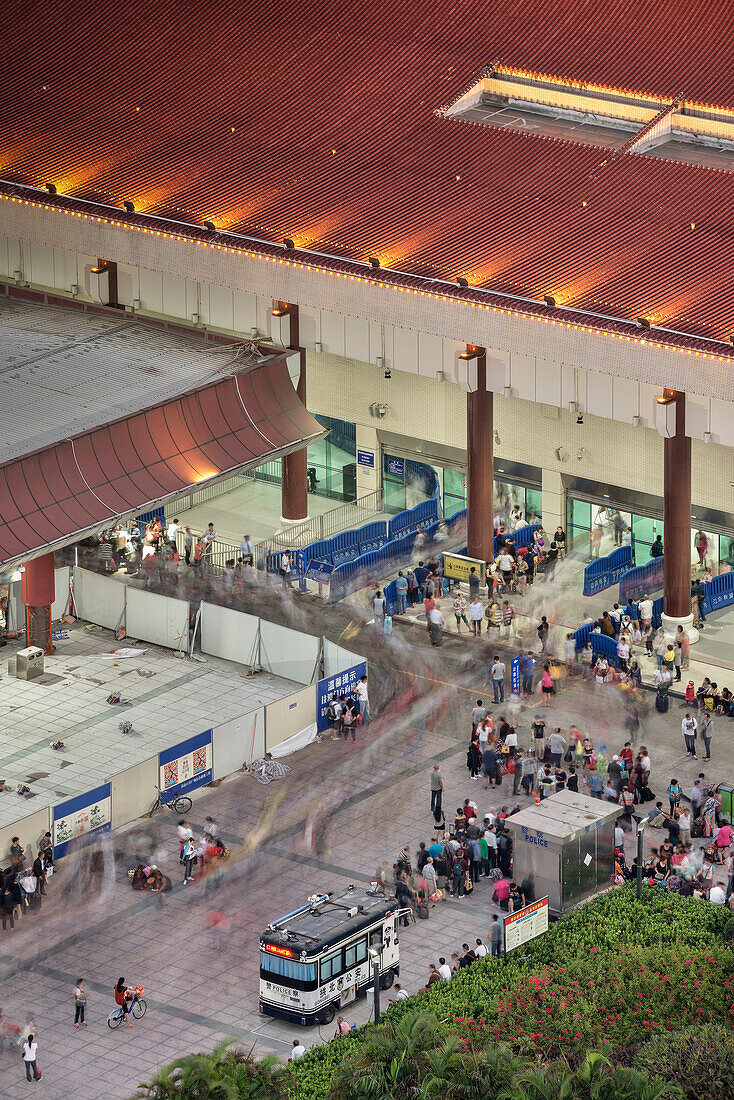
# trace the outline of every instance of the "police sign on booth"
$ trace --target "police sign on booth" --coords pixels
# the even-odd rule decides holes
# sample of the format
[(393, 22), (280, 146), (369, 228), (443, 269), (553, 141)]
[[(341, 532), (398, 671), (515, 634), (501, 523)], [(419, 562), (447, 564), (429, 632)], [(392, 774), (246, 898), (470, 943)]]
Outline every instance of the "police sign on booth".
[(320, 680), (317, 687), (317, 731), (321, 732), (329, 728), (329, 720), (326, 715), (326, 711), (334, 695), (352, 695), (357, 684), (363, 675), (367, 675), (367, 662), (363, 661), (341, 672)]

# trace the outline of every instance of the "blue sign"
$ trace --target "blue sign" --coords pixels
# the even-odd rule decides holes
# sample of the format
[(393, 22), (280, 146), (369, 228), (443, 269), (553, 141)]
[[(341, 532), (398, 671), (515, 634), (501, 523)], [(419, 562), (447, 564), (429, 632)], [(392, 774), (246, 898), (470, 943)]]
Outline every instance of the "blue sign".
[(334, 568), (332, 564), (311, 559), (306, 565), (305, 578), (316, 581), (320, 583), (328, 583)]
[(405, 474), (405, 463), (403, 459), (390, 456), (387, 456), (386, 463), (387, 473), (394, 477), (403, 478)]
[(357, 449), (357, 463), (366, 467), (374, 468), (375, 464), (375, 456), (373, 452)]
[(176, 796), (212, 781), (212, 731), (208, 730), (159, 753), (159, 784), (162, 800), (167, 801)]
[(338, 696), (342, 695), (349, 696), (363, 675), (367, 675), (367, 662), (363, 661), (344, 671), (323, 679), (319, 680), (317, 688), (317, 730), (321, 732), (329, 728), (329, 720), (326, 716), (326, 711), (334, 695)]
[(91, 791), (73, 798), (53, 807), (52, 838), (55, 858), (63, 858), (73, 841), (85, 839), (90, 836), (111, 832), (111, 783), (108, 782)]
[(521, 658), (518, 656), (514, 656), (511, 661), (511, 692), (519, 695), (521, 692)]
[(543, 832), (530, 830), (529, 827), (521, 826), (521, 838), (524, 842), (547, 848), (549, 843), (545, 840)]

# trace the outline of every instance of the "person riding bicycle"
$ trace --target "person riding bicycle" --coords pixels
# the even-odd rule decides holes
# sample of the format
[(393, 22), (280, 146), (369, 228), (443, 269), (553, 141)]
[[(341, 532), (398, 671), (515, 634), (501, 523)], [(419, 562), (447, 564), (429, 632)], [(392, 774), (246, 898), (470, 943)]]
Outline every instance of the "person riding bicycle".
[(120, 977), (114, 989), (114, 995), (115, 1001), (120, 1007), (125, 1018), (125, 1022), (128, 1027), (132, 1026), (130, 1020), (130, 1010), (133, 1002), (134, 994), (132, 990), (124, 984), (124, 977)]

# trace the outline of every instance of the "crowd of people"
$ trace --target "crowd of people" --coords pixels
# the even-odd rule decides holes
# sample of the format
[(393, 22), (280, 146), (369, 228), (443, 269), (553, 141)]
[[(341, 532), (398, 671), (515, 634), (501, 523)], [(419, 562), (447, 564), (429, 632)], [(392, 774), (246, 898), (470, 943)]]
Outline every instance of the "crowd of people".
[(36, 857), (21, 844), (18, 836), (12, 837), (9, 855), (9, 866), (0, 871), (0, 915), (3, 931), (14, 929), (16, 921), (26, 914), (39, 911), (46, 892), (46, 886), (53, 873), (54, 868), (53, 847), (50, 832), (46, 831), (38, 838)]

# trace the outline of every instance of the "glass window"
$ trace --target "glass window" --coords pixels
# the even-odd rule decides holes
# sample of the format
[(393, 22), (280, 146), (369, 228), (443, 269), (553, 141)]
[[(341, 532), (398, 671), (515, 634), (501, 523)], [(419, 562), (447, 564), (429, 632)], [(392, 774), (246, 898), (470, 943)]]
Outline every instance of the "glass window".
[(734, 537), (726, 536), (720, 536), (719, 557), (720, 565), (726, 562), (731, 566), (734, 565)]
[(570, 498), (568, 499), (568, 518), (569, 527), (584, 527), (589, 531), (591, 524), (591, 503)]
[(340, 948), (320, 961), (320, 979), (321, 983), (328, 981), (342, 972), (342, 952)]
[(691, 528), (691, 559), (697, 573), (710, 566), (715, 572), (719, 561), (719, 536), (702, 528)]
[(632, 516), (632, 525), (633, 541), (639, 542), (649, 545), (653, 543), (658, 535), (664, 535), (664, 525), (662, 520), (634, 514)]
[(382, 929), (378, 928), (370, 932), (369, 939), (369, 946), (372, 948), (382, 949)]
[(268, 952), (261, 952), (261, 969), (285, 978), (296, 979), (302, 981), (316, 981), (316, 963), (302, 963), (296, 960), (281, 957)]
[(526, 518), (529, 523), (533, 521), (532, 517), (536, 516), (538, 521), (542, 520), (542, 494), (541, 490), (530, 488), (526, 488)]
[(366, 937), (363, 938), (345, 949), (345, 970), (349, 970), (366, 959), (367, 955), (367, 944)]

